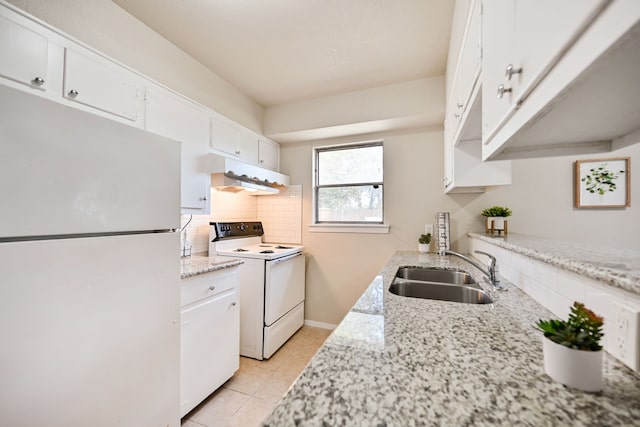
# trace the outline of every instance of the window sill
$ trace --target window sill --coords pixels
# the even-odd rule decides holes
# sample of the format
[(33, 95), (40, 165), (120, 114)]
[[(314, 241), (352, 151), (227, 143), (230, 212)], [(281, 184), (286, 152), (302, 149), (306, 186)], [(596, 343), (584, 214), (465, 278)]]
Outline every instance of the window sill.
[(328, 233), (351, 233), (374, 234), (389, 234), (390, 225), (386, 224), (309, 224), (307, 229), (311, 232)]

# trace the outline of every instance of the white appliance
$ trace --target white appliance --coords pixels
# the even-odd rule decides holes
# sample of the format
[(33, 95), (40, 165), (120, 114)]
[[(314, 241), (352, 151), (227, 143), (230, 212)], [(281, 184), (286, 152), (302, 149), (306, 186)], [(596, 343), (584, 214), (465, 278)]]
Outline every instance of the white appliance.
[(0, 85), (0, 335), (3, 341), (0, 351), (0, 426), (179, 426), (179, 346), (180, 262), (176, 254), (179, 242), (180, 172), (180, 144), (162, 137)]
[(304, 246), (262, 242), (263, 229), (261, 222), (235, 222), (227, 223), (218, 222), (210, 224), (210, 238), (209, 253), (221, 256), (243, 259), (244, 263), (238, 267), (240, 290), (240, 355), (260, 360), (270, 358), (304, 323), (305, 271), (305, 258), (303, 252)]

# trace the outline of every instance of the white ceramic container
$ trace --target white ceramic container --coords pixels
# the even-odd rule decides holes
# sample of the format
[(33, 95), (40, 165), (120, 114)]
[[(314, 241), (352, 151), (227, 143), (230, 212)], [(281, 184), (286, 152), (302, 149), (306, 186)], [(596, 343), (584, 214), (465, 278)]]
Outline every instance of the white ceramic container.
[(543, 336), (544, 365), (546, 374), (554, 380), (570, 387), (589, 392), (597, 392), (602, 390), (603, 384), (602, 363), (603, 351), (589, 351), (572, 349), (556, 343)]

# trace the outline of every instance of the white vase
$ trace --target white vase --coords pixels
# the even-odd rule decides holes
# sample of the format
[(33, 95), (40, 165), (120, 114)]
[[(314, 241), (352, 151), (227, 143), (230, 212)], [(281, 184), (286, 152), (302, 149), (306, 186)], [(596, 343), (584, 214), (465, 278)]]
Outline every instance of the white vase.
[(419, 243), (418, 246), (418, 251), (421, 252), (429, 252), (430, 246), (430, 244), (423, 244)]
[(602, 390), (603, 384), (602, 363), (603, 351), (589, 351), (573, 349), (556, 343), (543, 336), (543, 343), (544, 363), (545, 373), (554, 380), (562, 384), (581, 390), (591, 392), (596, 392)]
[(505, 218), (507, 217), (487, 217), (486, 220), (487, 224), (486, 227), (487, 229), (491, 229), (492, 223), (493, 220), (493, 230), (504, 230), (504, 226)]

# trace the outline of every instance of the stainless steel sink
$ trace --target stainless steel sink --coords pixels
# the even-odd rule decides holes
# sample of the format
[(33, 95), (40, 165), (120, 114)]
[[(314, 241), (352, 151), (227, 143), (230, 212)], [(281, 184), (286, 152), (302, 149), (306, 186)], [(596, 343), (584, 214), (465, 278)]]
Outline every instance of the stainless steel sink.
[(481, 288), (468, 272), (457, 270), (448, 270), (440, 268), (418, 267), (400, 267), (389, 289), (391, 293), (401, 296), (475, 304), (486, 304), (494, 302), (490, 295)]
[(397, 295), (416, 298), (431, 299), (474, 304), (488, 304), (493, 303), (493, 299), (483, 290), (477, 287), (464, 285), (456, 285), (431, 282), (409, 281), (402, 281), (398, 283), (394, 281), (389, 288), (390, 292)]
[(467, 271), (455, 270), (449, 270), (438, 268), (404, 267), (400, 267), (396, 274), (397, 278), (420, 281), (435, 282), (453, 284), (475, 284), (476, 282)]

